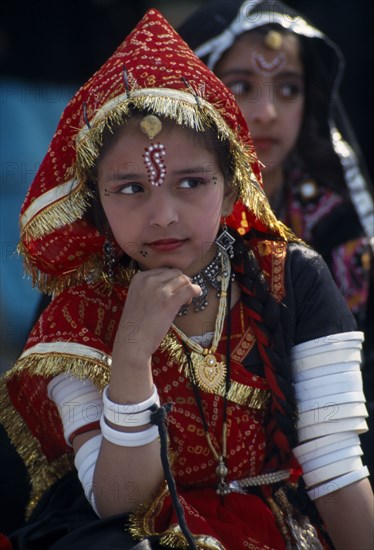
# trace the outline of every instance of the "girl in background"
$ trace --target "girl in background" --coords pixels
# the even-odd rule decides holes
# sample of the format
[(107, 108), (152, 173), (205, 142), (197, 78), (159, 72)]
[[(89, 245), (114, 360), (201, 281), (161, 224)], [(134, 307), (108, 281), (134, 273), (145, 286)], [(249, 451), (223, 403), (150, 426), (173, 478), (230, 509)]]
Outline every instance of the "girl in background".
[[(367, 333), (374, 331), (373, 318), (367, 319), (367, 311), (374, 242), (374, 214), (372, 185), (368, 178), (354, 137), (338, 95), (338, 89), (344, 68), (341, 51), (331, 40), (305, 20), (301, 15), (281, 2), (229, 0), (208, 3), (198, 10), (180, 27), (179, 32), (195, 52), (233, 92), (250, 128), (259, 159), (264, 165), (262, 172), (265, 190), (274, 211), (294, 232), (323, 256), (361, 329), (368, 323)], [(374, 346), (372, 338), (368, 338), (367, 361), (374, 363)], [(244, 232), (246, 224), (245, 216), (238, 211)]]

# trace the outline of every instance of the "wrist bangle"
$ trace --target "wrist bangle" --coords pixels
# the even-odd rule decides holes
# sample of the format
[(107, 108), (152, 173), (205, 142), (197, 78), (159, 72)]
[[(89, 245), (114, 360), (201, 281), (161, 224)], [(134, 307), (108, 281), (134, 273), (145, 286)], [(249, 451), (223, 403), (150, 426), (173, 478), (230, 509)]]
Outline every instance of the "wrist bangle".
[(116, 430), (111, 427), (105, 422), (105, 418), (103, 413), (100, 420), (100, 425), (103, 437), (107, 440), (115, 445), (126, 447), (136, 447), (145, 445), (155, 440), (159, 434), (157, 425), (153, 425), (145, 430), (138, 432), (124, 432)]
[(149, 424), (152, 411), (149, 409), (155, 404), (159, 406), (160, 402), (156, 387), (154, 385), (154, 391), (151, 397), (141, 403), (121, 404), (111, 401), (108, 396), (108, 386), (105, 386), (103, 393), (103, 404), (104, 406), (103, 413), (106, 419), (116, 425), (127, 427), (141, 426), (144, 425)]
[(131, 414), (138, 413), (142, 412), (146, 410), (154, 404), (158, 402), (159, 404), (159, 398), (156, 386), (153, 386), (154, 389), (152, 394), (149, 398), (144, 401), (139, 403), (135, 403), (121, 404), (111, 401), (107, 395), (108, 390), (110, 386), (105, 386), (103, 394), (103, 399), (104, 405), (122, 407), (128, 407), (129, 409), (127, 412)]

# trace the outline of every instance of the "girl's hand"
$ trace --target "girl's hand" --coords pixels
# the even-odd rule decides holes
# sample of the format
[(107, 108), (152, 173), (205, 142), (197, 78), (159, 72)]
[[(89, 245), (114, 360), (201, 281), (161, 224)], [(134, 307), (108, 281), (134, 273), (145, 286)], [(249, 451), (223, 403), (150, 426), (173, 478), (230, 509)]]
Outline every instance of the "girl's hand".
[(169, 329), (175, 317), (182, 306), (191, 302), (192, 298), (197, 297), (202, 293), (199, 286), (192, 283), (190, 279), (178, 269), (164, 268), (159, 268), (137, 273), (131, 281), (126, 302), (119, 325), (113, 349), (113, 359), (123, 358), (127, 363), (132, 362), (140, 365), (148, 362), (151, 356), (156, 350)]

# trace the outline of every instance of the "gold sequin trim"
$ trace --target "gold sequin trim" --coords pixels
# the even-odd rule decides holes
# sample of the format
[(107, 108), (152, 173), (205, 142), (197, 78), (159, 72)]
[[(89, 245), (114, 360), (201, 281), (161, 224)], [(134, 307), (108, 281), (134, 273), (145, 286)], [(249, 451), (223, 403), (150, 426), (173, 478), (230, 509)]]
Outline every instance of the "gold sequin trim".
[(28, 471), (31, 484), (31, 493), (26, 513), (27, 519), (43, 494), (50, 486), (60, 479), (74, 468), (74, 458), (72, 453), (63, 455), (52, 462), (48, 462), (41, 449), (39, 441), (33, 436), (19, 413), (14, 409), (7, 391), (5, 377), (0, 382), (0, 420), (17, 451), (23, 460)]
[(110, 369), (109, 357), (102, 354), (102, 358), (108, 357), (107, 361), (103, 360), (101, 361), (92, 357), (63, 353), (55, 353), (50, 352), (46, 353), (33, 353), (20, 358), (10, 372), (5, 374), (5, 379), (7, 379), (7, 375), (12, 376), (22, 372), (27, 371), (32, 375), (52, 377), (62, 373), (66, 373), (80, 379), (89, 379), (100, 391), (109, 383)]
[[(180, 529), (179, 525), (172, 525), (165, 531), (161, 533), (155, 533), (154, 520), (161, 511), (162, 505), (169, 492), (166, 482), (163, 482), (157, 494), (146, 503), (141, 505), (136, 512), (129, 515), (129, 530), (133, 537), (138, 540), (143, 540), (144, 538), (156, 535), (160, 537), (159, 541), (160, 545), (169, 548), (187, 550), (189, 546), (183, 534)], [(226, 550), (224, 546), (216, 539), (210, 536), (204, 535), (193, 535), (199, 549), (214, 550)]]
[(87, 282), (93, 286), (100, 288), (100, 291), (109, 295), (112, 292), (114, 284), (118, 284), (128, 286), (135, 271), (131, 268), (119, 267), (115, 273), (114, 280), (109, 280), (106, 270), (103, 264), (103, 257), (96, 255), (92, 255), (89, 260), (70, 270), (59, 273), (59, 275), (46, 273), (42, 272), (36, 267), (33, 259), (28, 252), (26, 247), (21, 241), (17, 248), (18, 253), (22, 256), (25, 272), (31, 276), (33, 286), (37, 288), (43, 293), (51, 295), (57, 295), (66, 289), (81, 283)]

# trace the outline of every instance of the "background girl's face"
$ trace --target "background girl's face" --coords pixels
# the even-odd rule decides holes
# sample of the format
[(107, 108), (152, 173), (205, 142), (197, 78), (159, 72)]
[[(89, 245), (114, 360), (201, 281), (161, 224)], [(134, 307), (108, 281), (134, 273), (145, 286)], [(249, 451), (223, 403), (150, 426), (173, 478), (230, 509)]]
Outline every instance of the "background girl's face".
[(249, 32), (240, 36), (231, 49), (226, 52), (215, 68), (215, 72), (234, 93), (248, 124), (259, 158), (266, 167), (264, 171), (265, 186), (267, 172), (281, 167), (284, 161), (295, 145), (302, 123), (304, 104), (304, 77), (297, 36), (290, 34), (281, 34), (282, 40), (280, 49), (271, 49), (265, 45), (264, 36), (255, 32)]
[[(193, 131), (168, 123), (152, 141), (139, 128), (140, 119), (133, 119), (121, 129), (115, 139), (106, 150), (98, 165), (98, 183), (100, 200), (115, 239), (123, 251), (138, 262), (143, 269), (163, 267), (176, 267), (188, 274), (194, 274), (210, 261), (215, 248), (213, 244), (218, 232), (222, 215), (228, 215), (231, 211), (235, 200), (233, 192), (226, 187), (216, 156), (204, 147), (203, 139)], [(161, 145), (161, 155), (154, 160), (152, 145)], [(158, 162), (163, 169), (158, 174), (157, 166)], [(156, 169), (156, 176), (151, 173)]]

